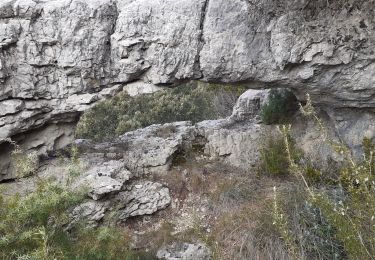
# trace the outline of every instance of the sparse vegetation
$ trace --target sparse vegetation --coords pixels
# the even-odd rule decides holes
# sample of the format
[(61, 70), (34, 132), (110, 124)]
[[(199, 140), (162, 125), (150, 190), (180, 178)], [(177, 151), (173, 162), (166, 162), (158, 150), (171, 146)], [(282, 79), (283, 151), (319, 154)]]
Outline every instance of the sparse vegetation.
[[(284, 140), (280, 136), (269, 134), (265, 139), (263, 144), (260, 148), (260, 152), (261, 156), (260, 158), (259, 173), (262, 174), (269, 174), (275, 176), (285, 175), (289, 173), (289, 169), (288, 164), (289, 166), (288, 155), (285, 146)], [(290, 145), (291, 152), (293, 159), (298, 161), (302, 155), (302, 154), (295, 146), (291, 136), (288, 136), (288, 138)]]
[[(92, 228), (83, 221), (72, 224), (69, 214), (74, 207), (83, 201), (85, 197), (84, 192), (73, 192), (65, 185), (39, 180), (36, 190), (24, 196), (17, 195), (7, 196), (0, 194), (0, 259), (8, 260), (15, 259), (33, 259), (38, 260), (63, 259), (98, 260), (123, 259), (127, 260), (138, 259), (138, 255), (130, 251), (130, 239), (122, 229), (104, 226), (97, 228)], [(79, 163), (75, 149), (73, 147), (71, 160), (69, 167), (75, 168), (74, 173), (78, 175), (77, 171)], [(29, 173), (29, 167), (23, 167), (24, 161), (15, 160), (15, 167), (28, 170), (23, 172)], [(16, 155), (22, 155), (23, 158), (30, 158), (20, 147), (16, 146)], [(71, 174), (68, 178), (75, 178)]]
[(39, 159), (37, 153), (35, 152), (26, 153), (16, 142), (10, 139), (6, 139), (14, 148), (11, 154), (13, 165), (15, 172), (17, 178), (21, 178), (29, 176), (34, 174), (37, 169), (39, 161)]
[[(217, 259), (294, 259), (342, 259), (343, 251), (340, 242), (336, 239), (334, 227), (328, 223), (321, 212), (311, 204), (306, 203), (306, 195), (302, 189), (292, 181), (285, 181), (268, 176), (261, 175), (257, 177), (249, 177), (242, 179), (237, 176), (230, 182), (227, 178), (223, 184), (227, 183), (224, 188), (220, 188), (220, 195), (214, 197), (217, 220), (212, 226), (211, 240), (217, 242)], [(276, 211), (275, 210), (275, 201), (272, 197), (273, 192), (272, 185), (278, 184)], [(287, 233), (280, 233), (285, 229)], [(285, 238), (289, 241), (287, 246)]]
[(154, 124), (181, 121), (191, 121), (196, 122), (223, 117), (230, 115), (233, 107), (238, 97), (246, 88), (240, 87), (232, 87), (217, 85), (212, 85), (196, 82), (191, 82), (180, 86), (150, 94), (144, 94), (132, 97), (126, 93), (122, 93), (110, 100), (99, 103), (83, 115), (77, 127), (76, 135), (80, 138), (84, 138), (93, 139), (98, 141), (110, 139), (126, 132)]
[(343, 246), (337, 238), (334, 226), (330, 224), (324, 215), (321, 209), (310, 203), (304, 189), (297, 185), (294, 185), (286, 190), (278, 190), (274, 187), (274, 194), (272, 212), (272, 224), (274, 227), (273, 232), (281, 237), (288, 252), (292, 259), (345, 259), (345, 254)]
[(59, 258), (62, 254), (62, 248), (60, 243), (67, 239), (68, 233), (63, 231), (63, 225), (67, 219), (67, 210), (81, 201), (82, 197), (78, 194), (72, 194), (60, 187), (48, 183), (40, 182), (37, 191), (24, 197), (16, 196), (9, 198), (0, 197), (0, 216), (1, 220), (0, 231), (0, 254), (2, 259), (16, 259), (20, 258), (27, 259), (42, 259)]
[[(336, 142), (330, 139), (323, 123), (319, 118), (312, 105), (310, 98), (308, 96), (306, 106), (301, 108), (301, 112), (316, 122), (317, 127), (325, 141), (329, 143), (335, 152), (342, 155), (344, 158), (336, 185), (332, 187), (323, 187), (317, 188), (313, 186), (308, 182), (304, 166), (299, 164), (291, 155), (290, 150), (290, 143), (288, 138), (290, 131), (290, 126), (284, 126), (279, 129), (284, 138), (285, 148), (288, 155), (289, 167), (289, 171), (295, 175), (300, 182), (306, 196), (306, 203), (320, 213), (324, 220), (323, 222), (315, 221), (313, 223), (317, 228), (327, 231), (332, 234), (335, 241), (338, 241), (331, 259), (375, 259), (375, 224), (374, 226), (375, 214), (374, 163), (373, 156), (375, 151), (373, 143), (367, 138), (364, 139), (364, 154), (363, 159), (359, 161), (354, 159), (349, 148), (340, 142)], [(276, 222), (275, 223), (281, 234), (286, 234), (290, 232), (290, 227)], [(288, 239), (284, 238), (287, 246), (292, 250), (302, 244), (298, 243), (291, 244)], [(297, 255), (298, 259), (302, 259), (304, 255), (297, 251)], [(318, 250), (324, 250), (325, 246), (317, 245)], [(280, 213), (280, 212), (273, 215), (287, 214), (286, 212)]]
[[(160, 246), (177, 241), (202, 242), (209, 246), (213, 253), (213, 259), (373, 259), (375, 255), (375, 164), (374, 157), (375, 145), (370, 138), (363, 138), (363, 160), (355, 160), (347, 146), (329, 139), (323, 123), (318, 117), (308, 97), (306, 106), (302, 107), (301, 113), (315, 121), (323, 139), (329, 143), (335, 152), (342, 155), (344, 161), (336, 171), (336, 179), (328, 182), (318, 162), (306, 160), (291, 137), (291, 126), (279, 126), (280, 135), (269, 135), (261, 148), (260, 175), (241, 173), (235, 169), (201, 159), (195, 160), (202, 152), (202, 146), (198, 144), (175, 159), (171, 172), (158, 176), (154, 174), (152, 178), (167, 185), (170, 189), (173, 199), (178, 199), (175, 206), (167, 209), (158, 216), (160, 222), (145, 232), (137, 232), (137, 239), (132, 241), (130, 227), (126, 230), (105, 226), (98, 228), (88, 228), (83, 221), (67, 229), (70, 209), (82, 201), (83, 195), (46, 182), (41, 182), (37, 190), (23, 198), (18, 196), (7, 198), (0, 196), (0, 259), (151, 259)], [(155, 122), (147, 118), (145, 109), (141, 114), (134, 112), (133, 119), (141, 120), (119, 131), (123, 118), (123, 108), (128, 108), (130, 96), (102, 103), (108, 110), (98, 114), (111, 122), (109, 112), (114, 101), (118, 105), (115, 112), (113, 132), (104, 137), (97, 134), (98, 129), (105, 129), (103, 125), (96, 125), (94, 115), (82, 120), (89, 120), (95, 129), (86, 128), (86, 134), (95, 139), (110, 138), (121, 132)], [(23, 160), (15, 160), (16, 164), (27, 163), (19, 168), (19, 173), (29, 174), (35, 171), (33, 165), (29, 163), (28, 156), (19, 147), (15, 154)], [(73, 146), (70, 152), (69, 174), (73, 177), (80, 171), (77, 149)], [(179, 97), (190, 96), (188, 100), (207, 105), (204, 96), (199, 96), (199, 86), (193, 86), (190, 93)], [(164, 120), (173, 108), (168, 106), (159, 109), (158, 120)], [(186, 105), (181, 111), (190, 111), (193, 118), (201, 118), (196, 107)], [(137, 243), (137, 247), (149, 249), (149, 253), (142, 255), (130, 249), (132, 243)], [(155, 109), (154, 96), (143, 96), (140, 100), (148, 100), (147, 109)], [(184, 226), (164, 216), (181, 214), (179, 221), (189, 223)], [(165, 137), (172, 129), (157, 133)], [(289, 178), (279, 178), (287, 174)], [(177, 120), (171, 116), (168, 120)]]
[(268, 124), (284, 124), (290, 122), (291, 118), (298, 109), (298, 103), (296, 98), (292, 92), (288, 90), (284, 89), (271, 89), (269, 97), (267, 103), (261, 107), (261, 116), (263, 123)]

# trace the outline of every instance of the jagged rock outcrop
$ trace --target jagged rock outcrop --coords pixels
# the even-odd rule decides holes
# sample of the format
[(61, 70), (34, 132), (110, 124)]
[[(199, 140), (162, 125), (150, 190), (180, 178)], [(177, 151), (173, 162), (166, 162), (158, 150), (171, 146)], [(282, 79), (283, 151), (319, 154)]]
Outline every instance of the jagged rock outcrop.
[(81, 204), (72, 210), (70, 215), (71, 223), (82, 220), (86, 220), (92, 225), (96, 226), (106, 220), (106, 216), (112, 218), (108, 221), (118, 221), (123, 222), (132, 217), (150, 215), (169, 206), (171, 199), (169, 188), (159, 182), (147, 180), (147, 176), (134, 174), (128, 170), (126, 162), (122, 159), (110, 160), (106, 159), (104, 155), (105, 151), (101, 154), (89, 151), (82, 153), (76, 163), (70, 162), (68, 165), (59, 163), (47, 162), (47, 167), (43, 167), (36, 176), (29, 179), (22, 179), (18, 188), (21, 193), (23, 189), (27, 189), (31, 182), (34, 189), (39, 178), (48, 179), (61, 185), (78, 192), (83, 192), (87, 195), (87, 199)]
[[(99, 198), (94, 196), (92, 200), (88, 200), (83, 203), (72, 210), (70, 220), (71, 223), (81, 220), (86, 220), (92, 225), (96, 226), (104, 220), (106, 216), (111, 216), (110, 221), (118, 221), (123, 222), (132, 217), (150, 215), (169, 206), (171, 199), (169, 189), (160, 183), (148, 181), (138, 181), (134, 183), (126, 183), (118, 189), (113, 189), (105, 193), (101, 193)], [(113, 186), (108, 182), (107, 189)], [(91, 192), (88, 196), (92, 196)]]
[(80, 176), (79, 180), (73, 186), (77, 188), (84, 187), (88, 189), (88, 194), (92, 199), (97, 200), (114, 193), (118, 193), (122, 188), (125, 182), (129, 180), (134, 175), (129, 171), (127, 170), (122, 160), (112, 160), (107, 162), (98, 162), (101, 164), (92, 166), (90, 169)]
[(125, 191), (121, 192), (117, 195), (116, 199), (120, 208), (118, 215), (119, 220), (125, 220), (130, 217), (146, 215), (149, 215), (159, 210), (166, 208), (170, 204), (171, 200), (169, 193), (169, 189), (161, 184), (153, 182), (147, 181), (141, 181), (127, 187)]
[[(374, 138), (375, 134), (372, 126), (374, 103), (375, 38), (373, 12), (374, 0), (338, 0), (334, 1), (284, 0), (271, 1), (267, 0), (246, 1), (240, 0), (167, 0), (157, 1), (135, 0), (50, 0), (3, 0), (0, 5), (0, 142), (9, 137), (17, 138), (25, 148), (43, 151), (54, 149), (59, 139), (72, 140), (71, 129), (64, 133), (52, 133), (36, 147), (29, 146), (26, 141), (30, 131), (40, 131), (49, 125), (74, 124), (82, 110), (99, 100), (113, 95), (128, 83), (138, 81), (153, 85), (175, 84), (187, 79), (234, 83), (239, 82), (248, 84), (251, 88), (270, 87), (290, 87), (301, 99), (307, 91), (312, 95), (314, 101), (325, 107), (344, 139), (355, 146), (358, 142), (350, 137), (354, 126), (360, 126), (361, 131)], [(9, 165), (2, 165), (1, 172), (8, 172)], [(367, 115), (360, 119), (356, 119), (365, 109)], [(3, 144), (0, 148), (4, 151), (10, 149)], [(0, 179), (9, 178), (6, 174)]]
[(89, 225), (96, 226), (102, 221), (110, 207), (110, 202), (108, 201), (103, 202), (101, 201), (97, 201), (91, 200), (85, 202), (78, 206), (73, 209), (70, 215), (70, 222), (68, 225), (68, 229), (70, 225), (77, 222), (83, 220), (87, 221)]
[(166, 171), (170, 167), (175, 155), (187, 146), (190, 147), (195, 138), (195, 128), (191, 123), (192, 122), (178, 122), (161, 125), (160, 124), (152, 125), (148, 127), (128, 132), (111, 142), (97, 143), (93, 143), (88, 140), (78, 140), (76, 143), (80, 150), (86, 152), (95, 154), (108, 159), (122, 159), (125, 166), (137, 175), (141, 175), (158, 171)]

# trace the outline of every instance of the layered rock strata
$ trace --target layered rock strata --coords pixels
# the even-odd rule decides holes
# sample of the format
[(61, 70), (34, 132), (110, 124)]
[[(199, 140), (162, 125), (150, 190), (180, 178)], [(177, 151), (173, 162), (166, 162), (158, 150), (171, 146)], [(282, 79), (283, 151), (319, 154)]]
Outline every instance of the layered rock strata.
[[(283, 0), (272, 1), (268, 0), (245, 1), (241, 0), (164, 0), (158, 1), (136, 0), (2, 0), (0, 7), (0, 143), (9, 137), (21, 140), (28, 140), (30, 131), (42, 132), (47, 127), (74, 124), (81, 112), (97, 101), (113, 95), (129, 83), (137, 81), (150, 91), (157, 86), (172, 85), (187, 80), (198, 79), (210, 82), (245, 83), (251, 88), (272, 87), (290, 87), (302, 100), (305, 93), (310, 93), (314, 101), (325, 109), (344, 140), (354, 146), (359, 145), (355, 137), (364, 134), (371, 138), (375, 136), (373, 122), (375, 70), (374, 0), (339, 0), (335, 1)], [(72, 140), (71, 131), (62, 129), (49, 135), (36, 147), (26, 142), (19, 142), (27, 149), (37, 150), (41, 153), (60, 146), (58, 139)], [(2, 179), (12, 177), (7, 175), (9, 164), (2, 164)], [(4, 144), (0, 146), (2, 153), (10, 148)]]

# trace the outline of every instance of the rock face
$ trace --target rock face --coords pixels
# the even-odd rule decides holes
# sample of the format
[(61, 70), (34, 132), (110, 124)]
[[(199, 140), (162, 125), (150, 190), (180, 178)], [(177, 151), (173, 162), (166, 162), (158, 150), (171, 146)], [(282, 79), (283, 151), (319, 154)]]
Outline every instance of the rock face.
[(211, 252), (205, 245), (201, 244), (178, 243), (174, 243), (174, 244), (161, 248), (157, 253), (157, 257), (158, 259), (169, 260), (210, 260), (211, 258)]
[(109, 159), (113, 158), (122, 159), (127, 168), (137, 175), (141, 175), (158, 171), (166, 171), (170, 166), (175, 155), (186, 146), (190, 146), (195, 137), (195, 128), (191, 122), (177, 122), (162, 125), (158, 124), (126, 133), (113, 141), (104, 143), (94, 144), (86, 140), (78, 140), (76, 143), (81, 150), (90, 152)]
[(235, 123), (225, 120), (221, 121), (204, 121), (197, 124), (198, 131), (207, 141), (205, 148), (205, 153), (209, 155), (211, 158), (220, 159), (229, 164), (243, 169), (248, 170), (256, 166), (259, 161), (260, 155), (260, 148), (267, 132), (273, 128), (253, 122), (241, 123)]
[(170, 204), (171, 200), (169, 193), (169, 189), (165, 187), (161, 184), (148, 181), (142, 181), (127, 187), (126, 190), (118, 194), (116, 198), (119, 202), (120, 205), (123, 204), (123, 208), (119, 212), (119, 220), (125, 220), (130, 217), (146, 215), (149, 215), (159, 210), (166, 208)]
[(260, 115), (262, 105), (266, 104), (268, 102), (269, 90), (247, 90), (239, 97), (234, 107), (233, 106), (233, 111), (230, 119), (238, 122), (247, 120), (248, 119), (252, 119)]
[(133, 174), (126, 169), (122, 160), (114, 161), (116, 160), (112, 160), (107, 162), (101, 162), (100, 165), (94, 165), (91, 169), (87, 171), (81, 176), (80, 175), (80, 180), (75, 183), (74, 187), (84, 187), (89, 189), (88, 194), (92, 199), (97, 200), (101, 198), (110, 194), (117, 193), (121, 190), (125, 182), (129, 180)]
[[(97, 225), (103, 221), (107, 215), (111, 215), (116, 218), (111, 220), (123, 222), (129, 218), (137, 216), (150, 215), (158, 211), (166, 208), (171, 202), (171, 198), (169, 193), (169, 189), (160, 183), (143, 179), (135, 179), (136, 175), (132, 173), (127, 169), (126, 162), (121, 159), (108, 161), (104, 157), (97, 154), (88, 152), (82, 155), (81, 159), (84, 163), (78, 171), (82, 173), (77, 176), (73, 176), (68, 182), (69, 187), (75, 190), (87, 192), (89, 199), (72, 210), (71, 216), (72, 222), (84, 219), (93, 225)], [(55, 179), (63, 185), (70, 173), (66, 171), (59, 172)], [(47, 172), (44, 178), (50, 177)], [(145, 177), (138, 175), (140, 178)]]
[(78, 111), (85, 109), (86, 105), (103, 97), (113, 85), (108, 85), (109, 63), (108, 55), (110, 51), (109, 39), (117, 17), (116, 5), (110, 2), (106, 3), (102, 1), (50, 1), (46, 2), (4, 0), (0, 5), (0, 35), (2, 35), (0, 45), (0, 99), (7, 103), (2, 103), (2, 107), (12, 102), (14, 107), (1, 118), (0, 140), (5, 138), (28, 130), (37, 128), (53, 121), (61, 122), (74, 121)]
[[(335, 1), (283, 0), (272, 1), (268, 0), (245, 1), (241, 0), (165, 0), (157, 1), (135, 0), (2, 0), (0, 7), (0, 143), (9, 137), (26, 140), (30, 131), (40, 131), (51, 125), (74, 124), (80, 112), (99, 100), (115, 94), (128, 83), (136, 81), (149, 84), (146, 91), (153, 91), (155, 85), (174, 84), (187, 79), (221, 82), (242, 82), (253, 88), (268, 87), (289, 87), (302, 98), (304, 93), (309, 92), (316, 103), (325, 106), (340, 131), (346, 136), (353, 132), (351, 126), (360, 125), (363, 132), (375, 135), (369, 122), (373, 121), (375, 75), (374, 50), (375, 39), (374, 0), (339, 0)], [(25, 148), (44, 151), (53, 149), (55, 142), (63, 136), (65, 140), (71, 139), (70, 129), (63, 133), (52, 133), (35, 148), (24, 143)], [(342, 108), (350, 110), (349, 126), (341, 121)], [(369, 114), (359, 121), (355, 117), (364, 110)], [(2, 171), (10, 165), (2, 165)]]

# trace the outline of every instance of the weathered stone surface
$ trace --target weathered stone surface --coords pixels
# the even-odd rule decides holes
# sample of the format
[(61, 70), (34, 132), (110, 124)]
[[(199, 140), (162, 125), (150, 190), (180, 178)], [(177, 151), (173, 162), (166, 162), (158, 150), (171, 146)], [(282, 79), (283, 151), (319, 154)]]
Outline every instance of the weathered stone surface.
[[(44, 128), (31, 131), (27, 133), (17, 135), (12, 137), (12, 140), (18, 142), (16, 143), (22, 147), (26, 153), (34, 152), (38, 152), (41, 154), (47, 154), (48, 151), (53, 151), (58, 150), (63, 148), (69, 144), (71, 144), (74, 139), (74, 125), (71, 123), (62, 123), (60, 124), (54, 124), (46, 125)], [(10, 179), (15, 178), (15, 174), (13, 170), (14, 166), (11, 160), (11, 152), (14, 148), (14, 146), (7, 142), (3, 143), (0, 143), (0, 181), (6, 179)]]
[(239, 97), (233, 109), (232, 115), (231, 115), (230, 119), (236, 121), (243, 121), (248, 119), (252, 119), (259, 115), (261, 110), (262, 105), (266, 104), (268, 100), (269, 90), (247, 90)]
[(83, 203), (76, 207), (72, 210), (70, 218), (71, 220), (70, 224), (74, 223), (78, 221), (83, 220), (88, 221), (90, 225), (96, 226), (105, 216), (105, 214), (109, 208), (109, 202), (95, 201), (90, 200)]
[(5, 100), (0, 102), (0, 106), (2, 109), (0, 112), (0, 116), (2, 117), (10, 114), (14, 114), (22, 110), (22, 105), (23, 107), (24, 103), (22, 100)]
[(122, 158), (127, 168), (135, 174), (140, 175), (156, 171), (165, 171), (170, 167), (174, 155), (186, 146), (191, 145), (191, 141), (195, 139), (195, 127), (189, 122), (176, 122), (162, 125), (158, 124), (126, 133), (112, 142), (97, 144), (90, 143), (89, 141), (82, 141), (76, 143), (84, 151), (88, 151), (92, 153), (98, 153), (108, 158), (112, 156)]
[(141, 81), (136, 81), (138, 82), (135, 82), (128, 84), (124, 87), (124, 91), (126, 91), (130, 96), (134, 96), (138, 95), (143, 94), (153, 93), (162, 89), (161, 87), (157, 87), (156, 85), (148, 83), (145, 83)]
[(165, 208), (170, 204), (171, 200), (169, 193), (169, 189), (161, 184), (153, 182), (147, 181), (140, 181), (142, 182), (137, 182), (131, 186), (127, 186), (125, 191), (119, 193), (116, 198), (121, 209), (118, 211), (119, 215), (119, 220), (125, 220), (130, 217), (146, 215), (152, 214), (161, 209)]
[[(360, 125), (362, 132), (371, 132), (374, 115), (375, 53), (373, 48), (375, 41), (373, 12), (374, 0), (339, 0), (335, 1), (281, 0), (274, 1), (264, 0), (249, 1), (237, 0), (163, 0), (157, 1), (135, 0), (53, 0), (49, 1), (31, 0), (2, 0), (0, 7), (0, 140), (44, 127), (51, 124), (72, 123), (76, 122), (80, 112), (88, 108), (96, 101), (115, 94), (125, 84), (136, 81), (154, 86), (160, 84), (175, 84), (187, 79), (199, 79), (218, 82), (241, 82), (253, 88), (268, 87), (290, 87), (302, 100), (306, 91), (311, 94), (315, 103), (323, 105), (340, 117), (340, 109), (356, 109), (350, 112), (350, 125)], [(348, 136), (355, 130), (348, 130), (350, 126), (337, 123), (338, 131)], [(360, 120), (354, 119), (365, 110), (367, 115)], [(357, 146), (358, 142), (354, 140), (353, 146)]]
[(120, 182), (108, 176), (89, 175), (89, 176), (82, 180), (79, 187), (88, 187), (90, 190), (88, 194), (92, 199), (97, 200), (105, 196), (106, 195), (120, 191), (123, 184)]
[[(7, 138), (57, 123), (76, 122), (80, 111), (88, 108), (90, 103), (101, 98), (100, 92), (111, 88), (108, 78), (110, 74), (109, 63), (110, 46), (108, 44), (117, 16), (117, 8), (113, 1), (87, 1), (75, 0), (35, 1), (31, 0), (13, 1), (7, 0), (0, 3), (0, 101), (0, 110), (4, 111), (0, 114), (0, 142)], [(43, 146), (51, 146), (56, 141), (50, 135)]]
[(119, 192), (122, 188), (125, 182), (129, 180), (133, 176), (132, 173), (127, 170), (123, 161), (112, 160), (105, 162), (96, 162), (97, 164), (92, 167), (87, 171), (80, 175), (76, 181), (75, 179), (73, 186), (77, 188), (88, 188), (88, 194), (92, 199), (97, 200), (101, 199), (107, 195), (113, 194)]
[(167, 169), (170, 165), (172, 163), (173, 155), (177, 152), (184, 146), (185, 142), (194, 139), (194, 133), (195, 129), (190, 122), (179, 122), (175, 123), (160, 125), (153, 125), (149, 127), (129, 132), (118, 138), (123, 143), (127, 145), (128, 149), (124, 159), (130, 169), (139, 169), (141, 168), (145, 171), (151, 171), (155, 168), (159, 168), (161, 167)]
[(177, 79), (189, 79), (198, 77), (197, 64), (199, 58), (202, 11), (205, 1), (203, 0), (172, 0), (154, 1), (137, 0), (133, 1), (119, 1), (117, 5), (119, 13), (115, 30), (111, 37), (111, 50), (112, 68), (116, 76), (115, 80), (122, 82), (141, 78), (147, 82), (150, 81), (154, 84), (174, 82)]
[(162, 248), (158, 250), (157, 254), (157, 258), (159, 259), (168, 260), (207, 260), (211, 259), (212, 254), (209, 248), (204, 245), (200, 243), (195, 244), (185, 243), (176, 243), (169, 245)]
[(272, 127), (259, 124), (252, 121), (238, 123), (234, 123), (226, 119), (227, 120), (222, 120), (204, 121), (197, 124), (198, 132), (200, 135), (204, 136), (207, 141), (204, 152), (214, 159), (220, 159), (232, 165), (243, 169), (248, 170), (256, 166), (259, 161), (260, 155), (260, 148), (265, 138), (267, 131), (272, 131)]
[(255, 88), (269, 84), (278, 86), (291, 87), (298, 92), (310, 92), (317, 103), (326, 103), (336, 107), (374, 107), (373, 102), (368, 102), (374, 91), (372, 87), (375, 80), (373, 72), (375, 64), (373, 60), (375, 54), (372, 47), (375, 40), (375, 36), (372, 31), (375, 25), (371, 15), (375, 1), (308, 1), (266, 1), (262, 0), (253, 2), (237, 0), (233, 1), (217, 0), (210, 0), (207, 9), (203, 38), (205, 42), (200, 57), (202, 71), (206, 79), (231, 82), (238, 81), (252, 81)]
[(206, 141), (204, 152), (212, 158), (221, 160), (232, 165), (243, 169), (248, 170), (257, 165), (260, 157), (260, 148), (267, 134), (271, 134), (276, 130), (271, 126), (259, 124), (260, 120), (259, 116), (262, 105), (268, 101), (269, 90), (248, 90), (240, 96), (235, 105), (231, 116), (227, 118), (218, 120), (207, 120), (196, 124), (197, 131), (197, 135), (203, 136)]

